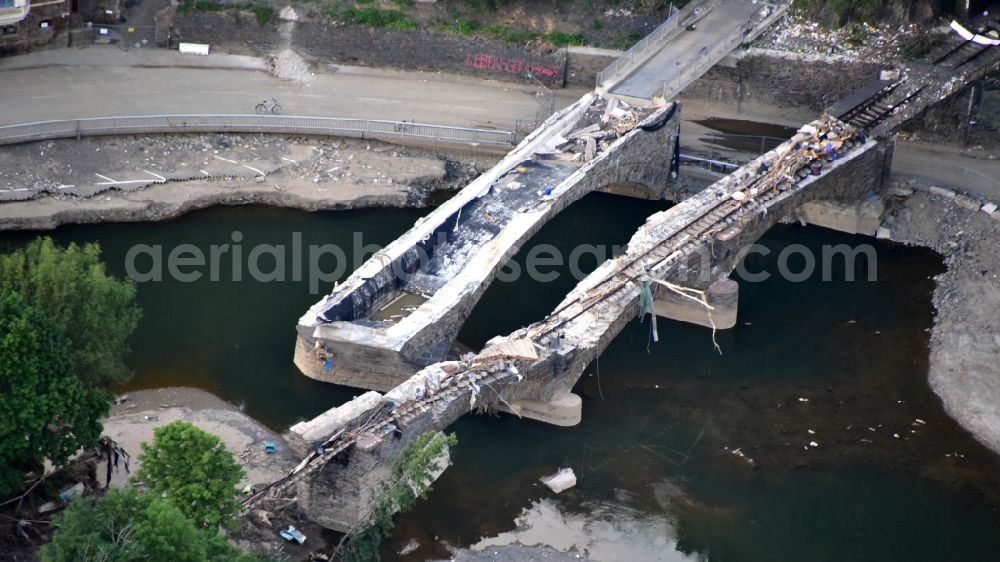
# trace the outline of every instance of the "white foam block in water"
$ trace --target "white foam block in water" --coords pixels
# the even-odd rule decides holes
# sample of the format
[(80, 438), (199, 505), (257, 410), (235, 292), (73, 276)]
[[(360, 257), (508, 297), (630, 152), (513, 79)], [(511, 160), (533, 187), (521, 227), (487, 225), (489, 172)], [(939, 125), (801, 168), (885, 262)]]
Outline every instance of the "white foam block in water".
[(560, 493), (575, 486), (577, 481), (574, 471), (570, 468), (564, 468), (559, 470), (556, 474), (551, 476), (542, 478), (541, 481), (555, 493)]

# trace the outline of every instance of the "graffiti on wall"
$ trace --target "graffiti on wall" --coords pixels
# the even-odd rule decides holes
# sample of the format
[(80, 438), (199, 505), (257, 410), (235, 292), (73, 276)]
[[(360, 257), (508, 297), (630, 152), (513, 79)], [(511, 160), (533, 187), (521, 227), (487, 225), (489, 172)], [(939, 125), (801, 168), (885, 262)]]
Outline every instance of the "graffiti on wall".
[(558, 65), (550, 67), (540, 63), (528, 61), (522, 58), (511, 59), (484, 53), (466, 55), (466, 66), (482, 70), (489, 70), (514, 74), (523, 74), (528, 73), (541, 77), (557, 77), (561, 69)]

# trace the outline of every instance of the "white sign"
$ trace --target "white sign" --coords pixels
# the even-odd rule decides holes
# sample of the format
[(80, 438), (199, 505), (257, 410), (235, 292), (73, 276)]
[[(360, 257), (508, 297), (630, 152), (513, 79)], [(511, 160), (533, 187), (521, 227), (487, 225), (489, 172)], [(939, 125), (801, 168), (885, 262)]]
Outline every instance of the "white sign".
[(192, 54), (206, 56), (209, 54), (209, 44), (186, 43), (182, 42), (179, 45), (179, 51), (183, 54)]

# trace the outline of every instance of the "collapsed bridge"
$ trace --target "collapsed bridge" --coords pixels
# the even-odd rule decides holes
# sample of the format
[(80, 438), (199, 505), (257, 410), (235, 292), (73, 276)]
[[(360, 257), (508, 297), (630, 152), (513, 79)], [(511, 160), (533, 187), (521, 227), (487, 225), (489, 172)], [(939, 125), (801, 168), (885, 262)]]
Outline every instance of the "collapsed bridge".
[[(579, 417), (579, 399), (568, 394), (587, 365), (600, 354), (625, 325), (643, 311), (674, 317), (703, 317), (714, 326), (716, 311), (734, 303), (728, 298), (713, 299), (713, 287), (724, 281), (741, 257), (740, 250), (805, 203), (819, 199), (853, 201), (883, 188), (890, 166), (896, 131), (1000, 64), (1000, 49), (989, 49), (958, 65), (945, 53), (956, 48), (952, 43), (925, 60), (912, 64), (892, 81), (874, 83), (844, 100), (786, 142), (667, 211), (652, 215), (632, 238), (624, 255), (606, 262), (582, 281), (546, 319), (491, 341), (481, 353), (459, 360), (434, 362), (385, 393), (371, 392), (292, 428), (306, 457), (291, 474), (248, 497), (243, 504), (249, 508), (295, 486), (299, 503), (313, 519), (330, 528), (347, 530), (365, 519), (393, 460), (406, 443), (427, 431), (442, 430), (459, 417), (475, 409), (502, 409), (567, 425)], [(660, 138), (680, 109), (674, 105), (657, 110), (612, 143), (602, 156), (623, 158), (610, 148), (643, 147), (642, 138)], [(664, 178), (669, 169), (662, 158), (659, 178)], [(304, 346), (302, 353), (314, 354), (315, 347)], [(543, 142), (536, 135), (524, 142)], [(595, 169), (601, 164), (596, 157), (590, 164)], [(549, 125), (567, 117), (562, 112)]]

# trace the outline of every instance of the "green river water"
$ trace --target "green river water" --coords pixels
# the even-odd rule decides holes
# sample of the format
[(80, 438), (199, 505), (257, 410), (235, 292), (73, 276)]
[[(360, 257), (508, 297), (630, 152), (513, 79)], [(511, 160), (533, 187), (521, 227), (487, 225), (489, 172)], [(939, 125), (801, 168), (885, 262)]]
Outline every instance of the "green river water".
[[(1000, 459), (980, 446), (945, 414), (926, 382), (933, 275), (941, 271), (941, 259), (931, 252), (812, 228), (777, 226), (762, 241), (774, 253), (749, 260), (748, 270), (776, 272), (776, 254), (787, 245), (872, 244), (877, 252), (877, 282), (865, 281), (868, 265), (856, 267), (858, 281), (845, 282), (843, 265), (833, 268), (831, 280), (741, 282), (739, 326), (718, 335), (722, 356), (713, 351), (709, 330), (665, 320), (659, 322), (660, 343), (649, 344), (648, 324), (630, 323), (574, 389), (584, 399), (583, 423), (574, 428), (558, 428), (511, 417), (467, 416), (453, 426), (459, 440), (452, 466), (436, 484), (432, 494), (399, 520), (396, 534), (384, 549), (384, 559), (420, 560), (447, 557), (445, 544), (462, 547), (512, 542), (585, 548), (598, 560), (998, 560), (1000, 551)], [(202, 281), (190, 283), (171, 281), (140, 284), (138, 301), (145, 313), (133, 341), (134, 389), (174, 386), (199, 386), (237, 405), (278, 431), (348, 399), (359, 391), (311, 381), (290, 364), (296, 319), (319, 297), (309, 293), (308, 282)], [(51, 234), (60, 242), (100, 241), (109, 269), (122, 275), (127, 250), (135, 244), (193, 245), (230, 244), (232, 231), (241, 231), (245, 249), (259, 243), (291, 244), (291, 232), (301, 232), (304, 244), (339, 243), (351, 256), (352, 233), (363, 232), (365, 243), (386, 244), (427, 212), (421, 209), (311, 213), (260, 207), (206, 209), (168, 222), (61, 227)], [(594, 194), (564, 211), (533, 239), (568, 251), (577, 244), (624, 244), (646, 216), (665, 207), (658, 204)], [(536, 283), (527, 278), (490, 287), (459, 338), (469, 347), (543, 317), (576, 282), (564, 269), (556, 283)], [(537, 480), (567, 465), (576, 471), (578, 486), (556, 497)], [(7, 233), (0, 249), (18, 246), (35, 234)], [(395, 553), (414, 539), (421, 546), (403, 559)], [(224, 265), (220, 278), (232, 277)]]

